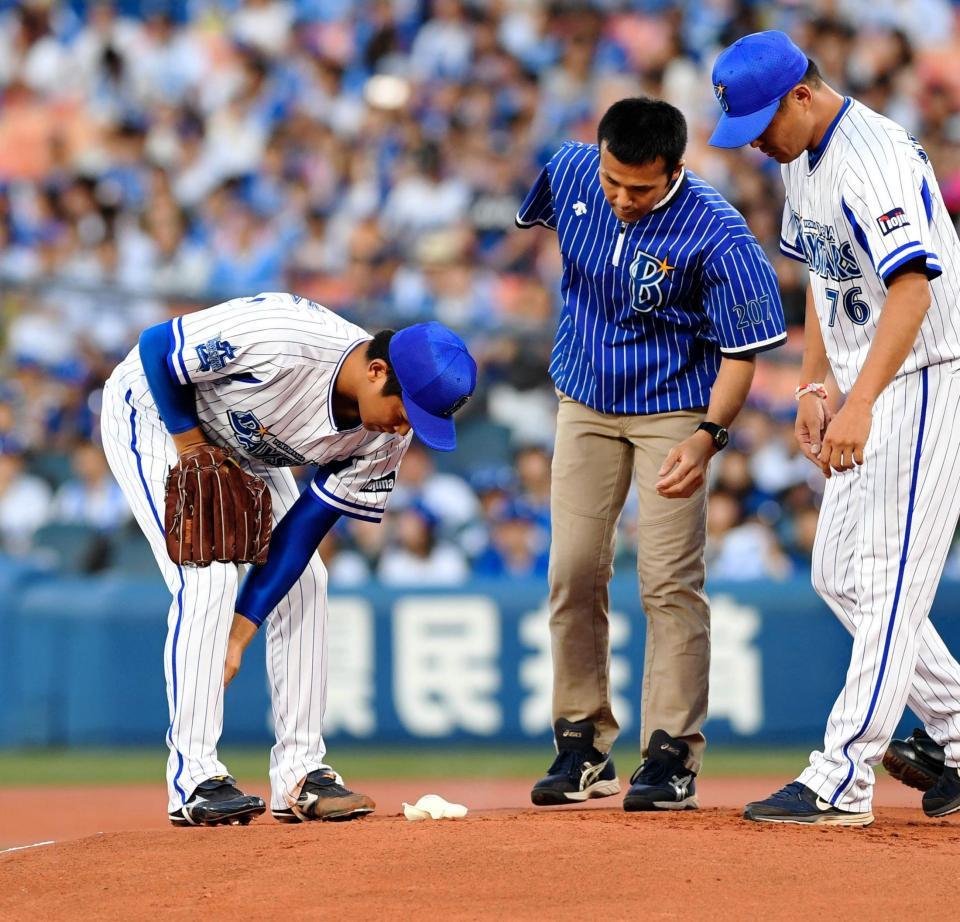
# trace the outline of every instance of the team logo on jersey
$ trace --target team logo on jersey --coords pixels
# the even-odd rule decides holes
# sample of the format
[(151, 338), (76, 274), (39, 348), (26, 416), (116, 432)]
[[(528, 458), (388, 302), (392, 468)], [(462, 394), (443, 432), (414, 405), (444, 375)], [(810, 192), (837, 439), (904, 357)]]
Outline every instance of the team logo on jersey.
[(903, 208), (898, 207), (888, 211), (876, 219), (881, 231), (884, 236), (889, 234), (898, 229), (910, 225)]
[(669, 264), (668, 260), (645, 252), (638, 248), (628, 269), (631, 279), (631, 305), (634, 310), (643, 313), (649, 312), (662, 305), (664, 300), (662, 286), (665, 281), (669, 281), (670, 275), (677, 267)]
[(235, 357), (235, 348), (226, 340), (221, 340), (219, 334), (205, 343), (195, 347), (198, 355), (201, 372), (220, 371), (226, 364), (227, 360)]
[(231, 427), (235, 434), (237, 442), (248, 455), (271, 465), (280, 467), (306, 463), (306, 458), (281, 440), (271, 434), (267, 427), (263, 425), (253, 413), (245, 411), (229, 411), (228, 416)]
[(578, 217), (586, 214), (587, 210), (587, 205), (582, 201), (578, 201), (573, 204), (572, 208), (574, 212)]
[(852, 245), (849, 241), (838, 243), (835, 230), (832, 226), (824, 225), (809, 219), (803, 219), (794, 211), (793, 216), (795, 225), (798, 230), (798, 240), (809, 268), (819, 276), (837, 281), (844, 281), (863, 276)]
[(721, 82), (714, 85), (714, 91), (717, 99), (725, 113), (729, 113), (729, 103), (726, 97), (726, 93), (727, 87)]
[(377, 478), (366, 483), (360, 488), (358, 492), (365, 493), (374, 493), (389, 492), (393, 490), (396, 480), (396, 472), (391, 472), (390, 474)]

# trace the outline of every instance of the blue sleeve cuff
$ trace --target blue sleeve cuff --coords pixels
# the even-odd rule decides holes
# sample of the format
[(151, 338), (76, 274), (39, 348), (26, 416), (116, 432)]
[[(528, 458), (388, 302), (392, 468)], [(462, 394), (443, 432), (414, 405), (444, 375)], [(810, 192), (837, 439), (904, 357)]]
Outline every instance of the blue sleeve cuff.
[(933, 280), (942, 274), (942, 266), (936, 253), (930, 253), (919, 241), (903, 245), (886, 256), (877, 267), (877, 272), (886, 285), (893, 274), (907, 262), (923, 260), (924, 264), (924, 269), (929, 280)]
[(363, 506), (356, 503), (341, 499), (330, 492), (321, 484), (313, 480), (308, 491), (318, 503), (338, 513), (364, 521), (379, 523), (386, 509)]
[(790, 258), (800, 262), (806, 262), (806, 259), (802, 252), (795, 247), (790, 245), (782, 236), (779, 241), (779, 246), (780, 252)]
[(515, 224), (521, 228), (531, 227), (539, 224), (552, 230), (556, 230), (556, 220), (548, 168), (544, 167), (520, 207), (515, 217)]

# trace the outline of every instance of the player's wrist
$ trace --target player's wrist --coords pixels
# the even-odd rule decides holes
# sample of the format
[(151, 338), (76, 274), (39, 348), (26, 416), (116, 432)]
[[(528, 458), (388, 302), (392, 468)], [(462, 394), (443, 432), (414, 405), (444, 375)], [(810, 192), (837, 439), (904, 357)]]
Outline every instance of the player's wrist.
[(805, 397), (812, 396), (825, 401), (828, 397), (828, 393), (825, 386), (822, 382), (810, 382), (808, 383), (801, 383), (795, 390), (794, 396), (797, 401), (801, 400)]
[(210, 444), (199, 427), (195, 427), (189, 430), (171, 435), (171, 436), (179, 456), (185, 453)]
[(229, 644), (236, 647), (237, 645), (243, 651), (258, 631), (260, 624), (242, 612), (236, 610), (229, 635)]
[(719, 424), (704, 421), (697, 428), (695, 432), (695, 436), (706, 437), (701, 440), (711, 448), (711, 454), (715, 454), (725, 448), (729, 442), (729, 434), (726, 428)]
[(855, 408), (867, 410), (872, 410), (876, 398), (872, 398), (868, 395), (851, 391), (845, 400), (845, 404)]

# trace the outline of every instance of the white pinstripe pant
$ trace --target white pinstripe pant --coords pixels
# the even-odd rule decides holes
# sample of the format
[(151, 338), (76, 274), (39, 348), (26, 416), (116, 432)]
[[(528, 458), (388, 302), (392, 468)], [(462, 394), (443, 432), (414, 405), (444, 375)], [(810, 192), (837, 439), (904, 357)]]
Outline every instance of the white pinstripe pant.
[(934, 741), (947, 747), (947, 764), (960, 765), (960, 666), (945, 646), (928, 617), (960, 511), (960, 429), (955, 422), (960, 399), (960, 361), (931, 367), (896, 378), (882, 393), (874, 408), (872, 429), (861, 468), (832, 477), (827, 484), (813, 552), (813, 586), (853, 636), (853, 649), (844, 687), (829, 716), (823, 751), (811, 753), (811, 765), (797, 779), (842, 809), (865, 813), (871, 809), (874, 776), (872, 768), (881, 758), (907, 704), (918, 714)]
[[(223, 680), (225, 653), (240, 576), (237, 565), (215, 563), (206, 568), (178, 567), (167, 556), (162, 528), (165, 476), (176, 459), (176, 450), (160, 419), (138, 360), (129, 357), (117, 368), (105, 386), (101, 424), (106, 458), (150, 544), (172, 596), (163, 662), (169, 710), (167, 779), (170, 811), (178, 809), (200, 783), (214, 775), (227, 774), (227, 767), (217, 758), (217, 745), (222, 731), (224, 699)], [(326, 764), (322, 725), (326, 699), (326, 625), (327, 621), (326, 570), (315, 553), (307, 569), (266, 622), (267, 667), (276, 739), (270, 758), (271, 808), (286, 808), (307, 773)], [(290, 470), (243, 463), (265, 480), (271, 489), (275, 524), (300, 495)]]

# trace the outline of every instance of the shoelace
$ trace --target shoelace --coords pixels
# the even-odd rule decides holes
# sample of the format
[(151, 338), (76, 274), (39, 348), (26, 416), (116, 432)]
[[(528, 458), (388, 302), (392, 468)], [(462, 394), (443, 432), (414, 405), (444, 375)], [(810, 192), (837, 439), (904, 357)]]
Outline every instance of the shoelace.
[(585, 753), (575, 750), (560, 750), (547, 772), (548, 775), (564, 774), (579, 782), (583, 764), (588, 760)]
[(682, 774), (687, 770), (683, 764), (670, 760), (648, 759), (637, 768), (630, 779), (630, 784), (641, 783), (653, 785), (668, 781), (675, 775)]
[(308, 775), (304, 787), (311, 785), (317, 788), (322, 788), (326, 790), (345, 795), (349, 793), (345, 787), (337, 783), (335, 776), (326, 772), (318, 772)]
[(211, 801), (227, 800), (244, 796), (242, 792), (229, 781), (223, 781), (209, 788), (202, 786), (198, 787), (197, 793), (206, 800)]
[(801, 795), (803, 788), (800, 782), (794, 781), (784, 787), (770, 796), (769, 800), (775, 800), (791, 802), (795, 800)]

